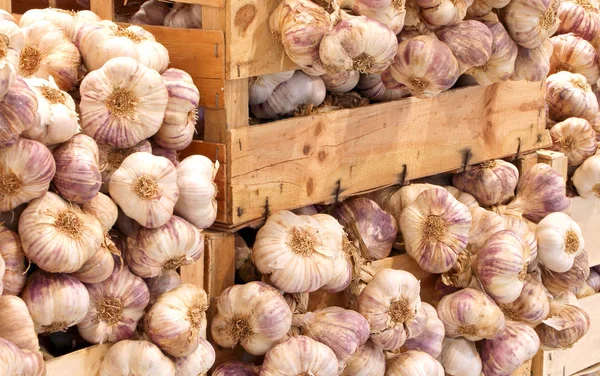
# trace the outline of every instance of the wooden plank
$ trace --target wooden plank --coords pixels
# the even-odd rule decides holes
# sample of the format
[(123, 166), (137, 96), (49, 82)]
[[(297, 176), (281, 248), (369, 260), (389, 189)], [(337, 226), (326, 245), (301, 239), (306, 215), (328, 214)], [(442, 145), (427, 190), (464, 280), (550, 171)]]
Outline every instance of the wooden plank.
[(206, 229), (205, 234), (206, 239), (205, 276), (205, 283), (204, 288), (212, 302), (215, 299), (228, 287), (232, 286), (235, 282), (235, 249), (234, 234), (214, 231)]
[(227, 46), (226, 79), (237, 79), (297, 69), (296, 65), (289, 60), (280, 42), (275, 39), (269, 28), (269, 16), (279, 3), (279, 0), (232, 0), (227, 2), (227, 32), (226, 36)]
[(537, 152), (533, 152), (535, 153), (530, 153), (523, 156), (517, 159), (514, 163), (517, 168), (519, 172), (519, 176), (523, 176), (532, 166), (538, 163), (538, 156)]
[(200, 93), (199, 107), (210, 108), (224, 108), (225, 104), (225, 99), (224, 90), (225, 80), (223, 79), (192, 77), (196, 86)]
[(587, 311), (591, 321), (591, 325), (587, 334), (570, 349), (551, 351), (544, 351), (537, 354), (533, 362), (533, 376), (557, 376), (572, 375), (591, 366), (595, 365), (600, 362), (600, 310), (597, 309), (600, 304), (600, 294), (596, 294), (580, 300), (581, 307)]
[(221, 8), (225, 7), (225, 0), (178, 0), (174, 2), (180, 3), (195, 4), (211, 7)]
[(9, 12), (12, 12), (12, 1), (10, 0), (0, 0), (0, 9), (2, 9)]
[(46, 376), (64, 376), (67, 374), (81, 376), (97, 376), (99, 373), (100, 365), (107, 351), (112, 344), (105, 344), (101, 345), (97, 345), (81, 350), (50, 360), (46, 362)]
[(522, 365), (522, 366), (511, 374), (511, 376), (530, 376), (531, 372), (532, 365), (532, 361), (530, 360)]
[(210, 159), (214, 163), (218, 160), (220, 165), (215, 178), (215, 184), (218, 186), (217, 199), (218, 210), (217, 215), (217, 221), (224, 222), (227, 220), (228, 196), (227, 181), (227, 169), (228, 171), (226, 152), (226, 146), (223, 144), (211, 143), (194, 140), (189, 147), (184, 150), (180, 151), (178, 155), (180, 160), (192, 155), (203, 155)]
[(548, 150), (537, 150), (538, 159), (539, 163), (544, 163), (549, 165), (556, 171), (562, 175), (566, 182), (568, 178), (568, 157), (566, 157), (564, 153)]
[[(182, 283), (188, 283), (203, 287), (204, 287), (205, 271), (205, 263), (204, 261), (205, 257), (201, 257), (198, 261), (191, 265), (182, 266), (179, 273), (181, 277)], [(205, 245), (205, 255), (206, 253), (206, 244)], [(204, 242), (206, 243), (206, 238)]]
[(572, 207), (571, 217), (578, 223), (581, 228), (584, 239), (586, 244), (585, 248), (588, 256), (590, 266), (600, 265), (600, 231), (598, 231), (600, 228), (600, 200), (594, 197), (586, 199), (579, 197), (575, 197), (571, 199)]
[(114, 20), (115, 14), (115, 0), (90, 0), (90, 10), (98, 15), (102, 19), (110, 20)]
[(238, 224), (262, 217), (265, 213), (283, 209), (291, 209), (336, 198), (341, 199), (372, 189), (453, 170), (475, 163), (516, 154), (517, 150), (523, 153), (549, 146), (551, 141), (545, 126), (544, 102), (545, 90), (543, 83), (505, 82), (485, 87), (472, 87), (457, 89), (430, 99), (412, 98), (354, 109), (334, 111), (326, 114), (288, 119), (267, 124), (230, 130), (228, 143), (230, 156), (229, 162), (233, 219), (229, 224)]

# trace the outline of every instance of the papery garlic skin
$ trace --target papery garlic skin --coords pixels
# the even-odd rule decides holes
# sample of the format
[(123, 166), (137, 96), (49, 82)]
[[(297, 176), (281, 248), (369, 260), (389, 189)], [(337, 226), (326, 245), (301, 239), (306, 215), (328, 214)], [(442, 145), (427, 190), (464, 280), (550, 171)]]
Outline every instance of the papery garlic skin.
[(551, 128), (550, 134), (554, 143), (551, 150), (563, 152), (568, 158), (568, 162), (570, 166), (579, 166), (588, 158), (592, 156), (596, 153), (597, 149), (596, 133), (588, 121), (580, 118), (569, 118), (562, 122), (558, 123)]
[(571, 34), (565, 35), (558, 35), (550, 39), (553, 45), (553, 52), (550, 61), (551, 66), (550, 71), (552, 74), (562, 71), (566, 71), (577, 74), (580, 74), (586, 77), (588, 84), (592, 85), (596, 83), (600, 77), (600, 68), (595, 49), (593, 45), (582, 38), (577, 37)]
[(383, 269), (376, 274), (359, 295), (357, 311), (369, 321), (372, 342), (385, 350), (394, 350), (400, 348), (408, 338), (413, 338), (421, 334), (425, 328), (427, 317), (426, 310), (420, 306), (420, 282), (411, 274), (404, 271), (389, 269)]
[(249, 105), (255, 105), (266, 102), (271, 96), (276, 87), (280, 84), (290, 79), (294, 75), (295, 71), (286, 71), (272, 74), (254, 77), (249, 80)]
[(164, 20), (164, 26), (178, 28), (193, 28), (200, 29), (202, 26), (202, 5), (192, 4), (175, 3), (171, 11), (166, 16)]
[(177, 171), (170, 161), (162, 157), (157, 157), (145, 152), (136, 152), (127, 157), (111, 177), (109, 183), (109, 193), (126, 215), (134, 219), (143, 226), (149, 228), (159, 228), (168, 222), (173, 213), (175, 205), (179, 197), (179, 190), (177, 186)]
[(20, 53), (25, 43), (25, 38), (22, 29), (13, 21), (2, 19), (0, 16), (0, 34), (4, 37), (6, 44), (2, 46), (2, 52), (0, 55), (4, 55), (6, 60), (13, 65), (13, 68), (18, 68)]
[(6, 148), (11, 146), (18, 142), (19, 137), (23, 132), (31, 127), (31, 125), (36, 123), (38, 103), (36, 95), (29, 87), (22, 77), (17, 77), (8, 89), (0, 103), (0, 148)]
[(113, 226), (116, 222), (118, 217), (118, 207), (111, 198), (104, 194), (99, 192), (96, 196), (89, 201), (83, 204), (81, 208), (85, 213), (90, 214), (96, 218), (101, 224), (105, 233), (107, 233)]
[(0, 256), (3, 260), (5, 265), (5, 270), (2, 282), (4, 295), (19, 295), (25, 284), (26, 278), (25, 255), (19, 238), (16, 233), (1, 225), (0, 228)]
[(65, 330), (69, 327), (77, 324), (83, 320), (88, 310), (90, 299), (87, 290), (83, 284), (74, 277), (67, 274), (52, 274), (39, 270), (29, 276), (21, 296), (29, 311), (37, 332), (48, 334)]
[(346, 363), (346, 365), (340, 375), (343, 376), (383, 376), (385, 372), (386, 362), (385, 356), (381, 348), (374, 345), (372, 341), (368, 340), (364, 345), (360, 347), (350, 359)]
[[(362, 96), (374, 101), (379, 101), (383, 102), (397, 100), (409, 96), (410, 92), (406, 89), (405, 85), (398, 83), (395, 88), (389, 88), (382, 82), (382, 75), (376, 74), (369, 75), (361, 75), (356, 88)], [(389, 70), (383, 71), (388, 73)]]
[(460, 190), (472, 194), (481, 206), (488, 207), (504, 203), (512, 198), (519, 179), (519, 174), (517, 168), (511, 163), (501, 160), (493, 160), (467, 168), (465, 172), (453, 175), (452, 180), (454, 185)]
[(41, 352), (36, 350), (35, 352), (28, 350), (22, 350), (23, 356), (23, 376), (42, 376), (46, 375), (46, 368), (44, 356)]
[(260, 366), (255, 366), (254, 364), (250, 363), (234, 361), (229, 361), (220, 365), (213, 370), (213, 376), (258, 376), (260, 371)]
[(461, 22), (456, 25), (443, 27), (435, 31), (437, 37), (448, 46), (458, 61), (461, 73), (474, 66), (481, 66), (488, 62), (492, 52), (492, 47), (493, 37), (489, 28), (479, 21), (470, 20)]
[(511, 79), (516, 81), (521, 80), (525, 80), (531, 82), (543, 81), (551, 70), (551, 56), (553, 52), (553, 45), (550, 39), (546, 39), (541, 45), (533, 49), (529, 49), (522, 47), (518, 47), (518, 54), (515, 63), (515, 69)]
[(125, 159), (130, 155), (137, 152), (143, 152), (152, 153), (153, 149), (151, 145), (147, 140), (144, 140), (130, 148), (115, 148), (105, 144), (98, 144), (99, 152), (99, 165), (101, 166), (102, 180), (102, 185), (101, 192), (108, 193), (108, 184), (112, 175), (121, 165)]
[(590, 274), (587, 280), (586, 281), (589, 286), (592, 287), (595, 292), (600, 292), (600, 275), (596, 270), (592, 269), (591, 268), (590, 273)]
[(176, 371), (176, 376), (197, 376), (205, 373), (214, 365), (216, 355), (214, 349), (210, 343), (203, 338), (199, 338), (199, 344), (196, 350), (191, 354), (185, 357), (178, 357), (173, 360)]
[(179, 198), (175, 206), (175, 213), (179, 215), (193, 224), (200, 229), (204, 229), (210, 227), (215, 221), (217, 214), (217, 202), (216, 197), (218, 189), (214, 181), (219, 168), (219, 163), (214, 164), (206, 157), (199, 155), (194, 155), (186, 158), (177, 166), (177, 184), (179, 191)]
[(90, 72), (83, 80), (80, 87), (81, 99), (80, 107), (82, 128), (84, 132), (94, 138), (98, 143), (102, 143), (119, 148), (128, 148), (153, 135), (160, 129), (168, 102), (168, 91), (159, 73), (128, 57), (119, 57), (107, 61), (100, 69)]
[(180, 217), (173, 216), (162, 226), (154, 229), (142, 228), (133, 236), (128, 239), (128, 249), (124, 256), (127, 264), (135, 274), (143, 278), (151, 278), (161, 275), (164, 271), (175, 270), (181, 266), (193, 264), (204, 254), (204, 235), (200, 230)]
[(447, 191), (440, 189), (434, 189), (422, 192), (416, 200), (402, 211), (399, 226), (405, 241), (407, 253), (416, 260), (423, 269), (431, 273), (442, 273), (449, 270), (455, 263), (460, 253), (464, 251), (467, 245), (469, 232), (472, 222), (471, 213), (465, 205), (459, 202)]
[(428, 98), (439, 94), (439, 93), (452, 87), (460, 75), (459, 65), (451, 50), (434, 36), (424, 35), (411, 38), (399, 44), (397, 51), (396, 58), (391, 66), (391, 72), (394, 79), (406, 86), (412, 95), (421, 98)]
[(560, 122), (572, 117), (577, 117), (585, 119), (591, 123), (595, 121), (595, 117), (599, 110), (598, 101), (586, 80), (585, 76), (565, 71), (561, 71), (552, 75), (547, 78), (547, 95), (548, 113), (550, 118), (555, 121)]
[(117, 343), (108, 350), (100, 366), (100, 371), (99, 376), (117, 376), (154, 374), (164, 376), (176, 376), (175, 368), (170, 359), (163, 355), (159, 348), (150, 342), (141, 340), (134, 341), (130, 340), (125, 340)]
[(595, 1), (581, 1), (583, 2), (569, 0), (565, 0), (560, 2), (557, 15), (560, 20), (560, 25), (556, 34), (565, 34), (572, 33), (577, 36), (589, 41), (596, 41), (598, 32), (600, 29), (600, 12), (598, 5)]
[(163, 26), (165, 22), (165, 18), (171, 10), (167, 3), (165, 3), (159, 0), (150, 0), (144, 2), (141, 6), (139, 10), (133, 15), (130, 21), (132, 24), (139, 25), (152, 25)]
[(469, 232), (469, 238), (467, 248), (470, 253), (477, 254), (481, 248), (489, 238), (498, 232), (506, 229), (504, 223), (503, 218), (494, 212), (486, 210), (480, 207), (470, 209), (472, 217), (472, 226)]
[(338, 375), (338, 363), (334, 353), (330, 348), (323, 344), (313, 340), (305, 336), (294, 336), (277, 345), (267, 352), (260, 373), (261, 376), (278, 376), (284, 374), (295, 374), (299, 375), (312, 373), (321, 376), (334, 376)]
[(323, 37), (330, 29), (330, 16), (323, 8), (308, 0), (283, 0), (273, 12), (269, 19), (269, 27), (272, 33), (278, 38), (280, 37), (285, 50), (288, 57), (302, 69), (307, 74), (313, 76), (319, 76), (326, 73), (325, 69), (320, 59), (319, 47)]
[(463, 338), (450, 338), (446, 337), (443, 341), (442, 350), (439, 360), (443, 366), (446, 374), (450, 376), (481, 376), (482, 372), (482, 361), (474, 343)]
[(145, 281), (148, 287), (150, 294), (150, 299), (149, 304), (153, 304), (159, 296), (166, 292), (170, 291), (175, 288), (181, 285), (181, 278), (178, 272), (174, 270), (168, 270), (159, 276), (147, 279)]
[(558, 212), (550, 214), (540, 221), (536, 229), (536, 235), (538, 243), (538, 257), (545, 267), (555, 272), (563, 273), (568, 271), (573, 265), (574, 260), (577, 255), (582, 252), (585, 247), (585, 243), (582, 235), (580, 226), (566, 214)]
[(522, 364), (531, 359), (538, 352), (540, 345), (540, 341), (535, 331), (530, 327), (522, 323), (511, 321), (507, 321), (505, 330), (495, 339), (487, 339), (483, 341), (481, 355), (484, 374), (489, 376), (500, 375), (508, 375), (517, 370)]
[(546, 289), (541, 283), (528, 274), (523, 281), (523, 288), (521, 293), (517, 299), (513, 302), (508, 304), (501, 304), (500, 308), (503, 312), (507, 320), (517, 321), (522, 322), (534, 328), (549, 316), (550, 312), (550, 305)]
[(542, 266), (540, 269), (541, 273), (541, 279), (544, 285), (552, 295), (558, 295), (568, 291), (576, 293), (585, 282), (589, 276), (590, 273), (588, 257), (586, 252), (582, 251), (574, 260), (573, 265), (567, 272), (561, 273), (554, 272)]
[(10, 375), (22, 375), (24, 367), (23, 353), (16, 345), (6, 339), (0, 338), (0, 367), (3, 371), (8, 373)]
[(428, 303), (421, 303), (422, 307), (427, 313), (427, 322), (424, 331), (420, 335), (405, 342), (401, 349), (403, 351), (416, 350), (425, 352), (437, 359), (440, 355), (442, 350), (442, 344), (445, 333), (444, 325), (438, 317), (436, 309)]
[(433, 1), (429, 0), (416, 0), (416, 2), (421, 8), (421, 16), (425, 21), (429, 27), (433, 29), (440, 26), (451, 25), (455, 25), (461, 22), (465, 17), (468, 9), (472, 4), (474, 0), (462, 0), (458, 1), (440, 0)]
[(387, 361), (387, 368), (385, 376), (444, 376), (444, 370), (441, 364), (437, 360), (427, 353), (420, 351), (411, 350), (392, 358)]
[(340, 73), (332, 74), (326, 74), (321, 76), (326, 88), (329, 92), (338, 93), (345, 93), (351, 91), (357, 84), (360, 78), (360, 73), (357, 71), (345, 71)]
[(593, 197), (600, 198), (600, 155), (594, 155), (585, 160), (581, 166), (576, 170), (572, 178), (573, 183), (579, 195), (584, 198), (588, 198)]
[(104, 238), (104, 233), (101, 225), (93, 216), (83, 213), (77, 205), (68, 203), (54, 193), (48, 191), (43, 197), (36, 199), (30, 203), (21, 216), (19, 223), (19, 233), (24, 251), (28, 258), (34, 262), (44, 270), (55, 273), (67, 273), (76, 271), (81, 268), (86, 261), (95, 254)]
[(3, 183), (0, 192), (0, 211), (4, 212), (9, 211), (24, 203), (40, 197), (44, 195), (48, 189), (56, 171), (56, 167), (54, 159), (51, 152), (42, 144), (35, 141), (24, 139), (19, 139), (15, 144), (9, 147), (0, 148), (0, 178)]
[[(239, 343), (249, 354), (262, 355), (282, 340), (289, 330), (292, 323), (292, 313), (286, 301), (276, 289), (261, 282), (251, 282), (244, 285), (233, 285), (222, 292), (217, 301), (217, 315), (212, 319), (211, 330), (212, 337), (216, 344), (223, 347), (233, 348)], [(337, 373), (337, 359), (334, 366)], [(332, 352), (334, 360), (336, 355)]]
[(486, 338), (494, 338), (505, 329), (505, 319), (504, 315), (500, 309), (491, 298), (481, 291), (470, 288), (467, 288), (446, 296), (441, 299), (437, 307), (438, 316), (444, 324), (446, 331), (446, 336), (453, 338), (463, 337), (471, 341), (477, 341)]
[(20, 349), (35, 352), (39, 352), (39, 343), (32, 319), (28, 311), (28, 306), (18, 297), (5, 295), (0, 297), (0, 314), (3, 318), (0, 324), (0, 338), (10, 341), (19, 347)]
[(518, 46), (511, 38), (501, 22), (492, 23), (486, 22), (486, 24), (492, 33), (493, 39), (490, 59), (483, 65), (470, 68), (466, 73), (474, 77), (477, 82), (481, 85), (489, 85), (498, 82), (509, 80), (513, 74), (515, 69), (515, 63), (518, 53)]
[(512, 0), (503, 11), (503, 18), (508, 31), (517, 44), (526, 48), (535, 48), (542, 44), (545, 39), (553, 35), (558, 29), (560, 22), (557, 13), (560, 1), (552, 0)]
[(372, 2), (365, 0), (347, 0), (341, 2), (342, 7), (352, 9), (353, 13), (359, 15), (364, 16), (377, 21), (385, 25), (395, 33), (393, 34), (398, 34), (402, 29), (404, 25), (406, 10), (405, 1), (399, 1), (387, 0)]
[(115, 263), (114, 262), (113, 255), (105, 243), (112, 242), (110, 239), (105, 239), (99, 250), (90, 258), (85, 263), (77, 272), (70, 273), (82, 282), (87, 283), (99, 283), (109, 278), (113, 271)]
[(587, 313), (581, 308), (577, 306), (557, 301), (551, 302), (551, 310), (550, 317), (541, 324), (535, 329), (540, 339), (542, 350), (548, 350), (569, 348), (582, 338), (588, 331), (590, 327), (590, 319)]

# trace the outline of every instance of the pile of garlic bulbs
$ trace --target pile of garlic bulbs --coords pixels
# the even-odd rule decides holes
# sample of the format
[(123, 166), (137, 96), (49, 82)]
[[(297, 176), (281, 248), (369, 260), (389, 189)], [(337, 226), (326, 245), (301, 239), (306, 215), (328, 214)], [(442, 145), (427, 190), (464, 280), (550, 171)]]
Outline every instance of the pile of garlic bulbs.
[(207, 325), (208, 298), (203, 288), (181, 282), (177, 270), (198, 260), (204, 255), (204, 229), (212, 226), (217, 214), (215, 177), (219, 166), (203, 156), (193, 155), (178, 163), (177, 152), (189, 146), (195, 133), (199, 92), (188, 73), (169, 67), (168, 51), (150, 33), (138, 26), (122, 27), (108, 21), (102, 21), (93, 13), (47, 9), (26, 11), (18, 24), (10, 13), (0, 12), (0, 103), (0, 210), (7, 221), (0, 225), (0, 317), (0, 342), (3, 373), (18, 376), (45, 376), (45, 366), (39, 342), (52, 345), (57, 332), (75, 333), (88, 344), (115, 343), (101, 365), (101, 376), (137, 374), (152, 366), (154, 374), (169, 376), (195, 376), (209, 371), (216, 357), (212, 345), (203, 338)]
[[(535, 164), (522, 177), (515, 166), (503, 160), (491, 160), (451, 176), (453, 185), (441, 186), (423, 183), (390, 188), (330, 206), (310, 207), (273, 213), (254, 236), (236, 236), (236, 266), (239, 278), (246, 283), (229, 287), (218, 298), (211, 333), (216, 345), (227, 348), (240, 347), (258, 363), (264, 354), (262, 366), (232, 361), (218, 366), (214, 374), (272, 375), (291, 374), (392, 376), (477, 376), (510, 375), (541, 350), (569, 348), (584, 336), (590, 326), (589, 315), (578, 306), (577, 298), (600, 291), (600, 275), (589, 267), (580, 227), (569, 217), (570, 205), (563, 176), (545, 164)], [(424, 302), (419, 280), (411, 272), (389, 269), (376, 270), (372, 262), (389, 256), (397, 236), (401, 237), (407, 254), (426, 272), (437, 278), (434, 298)], [(340, 292), (339, 306), (324, 306), (311, 300), (317, 290), (327, 293)]]

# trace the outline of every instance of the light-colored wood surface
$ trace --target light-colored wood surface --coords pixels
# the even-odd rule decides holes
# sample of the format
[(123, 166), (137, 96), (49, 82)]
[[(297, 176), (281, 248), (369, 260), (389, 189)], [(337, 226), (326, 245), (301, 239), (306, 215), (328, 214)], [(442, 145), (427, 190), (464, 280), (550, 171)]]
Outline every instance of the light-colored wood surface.
[(548, 150), (537, 150), (538, 160), (539, 163), (545, 163), (549, 165), (563, 177), (566, 181), (568, 178), (568, 157), (564, 153)]
[[(181, 266), (179, 274), (180, 274), (182, 283), (188, 283), (196, 285), (204, 288), (205, 278), (205, 267), (204, 258), (206, 257), (201, 257), (198, 261), (193, 264), (189, 265)], [(206, 238), (205, 240), (205, 253), (206, 251)]]
[(543, 110), (545, 90), (542, 83), (507, 82), (484, 87), (471, 87), (454, 90), (430, 99), (410, 98), (393, 102), (311, 116), (288, 119), (262, 125), (229, 130), (228, 150), (231, 179), (231, 202), (228, 223), (233, 224), (243, 223), (264, 216), (266, 212), (300, 207), (336, 198), (340, 199), (379, 187), (453, 170), (463, 167), (466, 161), (471, 164), (495, 158), (501, 158), (549, 146), (551, 141), (545, 123)]
[(591, 325), (587, 334), (570, 349), (551, 351), (544, 351), (537, 354), (533, 362), (533, 376), (565, 376), (572, 375), (591, 366), (595, 365), (600, 362), (600, 311), (598, 308), (600, 305), (600, 294), (596, 294), (579, 300), (581, 307), (587, 311), (591, 321)]
[(90, 0), (90, 10), (98, 15), (100, 18), (108, 20), (114, 20), (115, 12), (115, 5), (114, 0)]
[(531, 372), (532, 365), (532, 361), (530, 360), (524, 364), (518, 369), (511, 374), (511, 376), (530, 376)]
[(575, 197), (571, 199), (572, 207), (571, 217), (578, 223), (582, 230), (585, 243), (585, 248), (588, 255), (589, 262), (591, 266), (600, 265), (600, 199), (596, 198), (591, 198), (585, 199), (581, 197)]
[(216, 7), (221, 8), (225, 6), (225, 0), (178, 0), (174, 2), (193, 4), (196, 4), (205, 6), (210, 7)]
[(532, 166), (538, 163), (538, 157), (537, 152), (532, 152), (534, 153), (529, 153), (518, 158), (514, 163), (517, 168), (519, 172), (519, 176), (523, 176)]
[(235, 276), (235, 252), (234, 235), (229, 233), (206, 230), (205, 233), (206, 238), (205, 257), (205, 283), (204, 288), (212, 302), (212, 300), (218, 297), (222, 291), (234, 284)]
[(60, 357), (51, 360), (46, 363), (47, 372), (45, 376), (98, 376), (100, 365), (107, 351), (111, 345), (109, 344), (104, 344), (102, 345), (97, 345)]

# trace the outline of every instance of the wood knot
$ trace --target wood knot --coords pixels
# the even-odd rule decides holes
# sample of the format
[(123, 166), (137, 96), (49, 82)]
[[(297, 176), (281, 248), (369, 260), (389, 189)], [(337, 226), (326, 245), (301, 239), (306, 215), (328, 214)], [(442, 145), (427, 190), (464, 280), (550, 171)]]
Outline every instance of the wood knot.
[(318, 158), (320, 162), (326, 161), (325, 160), (327, 156), (327, 154), (325, 150), (320, 150), (318, 153)]
[(239, 29), (241, 34), (245, 34), (250, 25), (254, 21), (257, 11), (255, 5), (251, 4), (247, 4), (238, 10), (236, 14), (234, 19), (234, 23), (235, 27)]
[(306, 156), (308, 156), (311, 150), (311, 146), (309, 144), (305, 144), (303, 148), (303, 154)]

